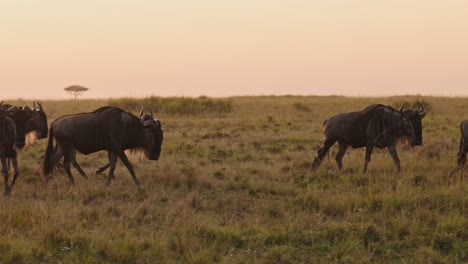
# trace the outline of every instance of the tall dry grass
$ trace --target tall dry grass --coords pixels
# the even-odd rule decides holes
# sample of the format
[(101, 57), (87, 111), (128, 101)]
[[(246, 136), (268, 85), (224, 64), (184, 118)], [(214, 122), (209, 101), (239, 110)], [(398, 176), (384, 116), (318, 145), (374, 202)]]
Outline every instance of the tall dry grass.
[[(20, 157), (20, 177), (10, 197), (0, 197), (0, 263), (315, 263), (319, 262), (360, 263), (460, 263), (468, 262), (468, 205), (466, 172), (451, 178), (446, 177), (456, 162), (460, 120), (465, 119), (468, 112), (468, 98), (411, 97), (365, 98), (284, 96), (280, 97), (240, 97), (228, 99), (231, 110), (206, 111), (196, 115), (153, 109), (164, 124), (165, 136), (160, 162), (134, 161), (136, 173), (144, 184), (137, 189), (125, 167), (119, 164), (114, 182), (107, 188), (104, 175), (94, 175), (94, 170), (108, 162), (106, 152), (78, 156), (78, 160), (89, 176), (89, 180), (82, 179), (75, 170), (76, 185), (71, 187), (65, 174), (56, 173), (47, 185), (39, 172), (39, 164), (47, 142), (40, 141), (25, 148)], [(403, 173), (398, 174), (387, 150), (375, 150), (367, 175), (361, 175), (364, 158), (364, 150), (349, 150), (344, 159), (344, 172), (339, 172), (333, 158), (337, 148), (332, 148), (330, 161), (326, 159), (315, 174), (310, 171), (311, 162), (322, 141), (322, 121), (335, 113), (359, 110), (372, 103), (382, 103), (398, 107), (401, 102), (413, 103), (421, 99), (432, 108), (424, 120), (423, 146), (416, 148), (398, 147)], [(43, 101), (50, 122), (62, 114), (92, 110), (109, 102), (90, 99), (86, 101)], [(126, 109), (137, 114), (141, 102), (135, 99), (135, 106)], [(195, 101), (215, 100), (208, 98), (191, 98)]]

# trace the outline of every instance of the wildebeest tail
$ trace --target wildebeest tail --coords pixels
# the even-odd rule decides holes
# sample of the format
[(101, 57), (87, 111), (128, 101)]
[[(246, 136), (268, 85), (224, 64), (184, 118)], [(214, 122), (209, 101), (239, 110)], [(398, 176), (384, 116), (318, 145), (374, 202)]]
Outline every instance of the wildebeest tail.
[(45, 154), (42, 168), (43, 172), (43, 175), (46, 177), (50, 175), (53, 171), (55, 167), (56, 163), (54, 159), (52, 157), (55, 151), (54, 146), (54, 137), (53, 126), (51, 126), (49, 130), (49, 134), (48, 143)]

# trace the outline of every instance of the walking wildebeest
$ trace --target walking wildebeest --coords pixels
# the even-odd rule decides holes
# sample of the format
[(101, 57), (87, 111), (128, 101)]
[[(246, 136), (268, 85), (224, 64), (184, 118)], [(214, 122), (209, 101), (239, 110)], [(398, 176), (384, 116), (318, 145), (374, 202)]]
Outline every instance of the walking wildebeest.
[(371, 105), (361, 111), (337, 114), (324, 122), (325, 140), (323, 147), (318, 150), (318, 155), (313, 162), (312, 169), (316, 170), (332, 145), (338, 142), (339, 149), (335, 159), (340, 170), (342, 169), (342, 159), (349, 145), (350, 147), (357, 148), (366, 147), (365, 161), (363, 173), (367, 171), (368, 164), (374, 147), (381, 148), (387, 147), (399, 171), (401, 170), (400, 163), (396, 150), (396, 146), (399, 139), (407, 137), (411, 146), (422, 145), (422, 125), (421, 121), (425, 115), (423, 105), (418, 102), (421, 110), (409, 110), (403, 111), (405, 104), (402, 105), (399, 111), (391, 107), (379, 104)]
[[(5, 195), (9, 195), (19, 173), (18, 172), (17, 154), (15, 148), (15, 144), (16, 132), (14, 120), (9, 117), (14, 111), (11, 107), (4, 111), (0, 106), (0, 157), (1, 162), (2, 166), (2, 172), (4, 176), (5, 191)], [(10, 187), (8, 182), (9, 178), (9, 171), (7, 163), (7, 158), (12, 159), (13, 163), (14, 171), (15, 171), (13, 181)], [(1, 106), (3, 103), (3, 101), (0, 105)]]
[[(64, 167), (71, 183), (75, 182), (70, 170), (70, 162), (74, 162), (76, 150), (86, 155), (92, 153), (102, 150), (107, 150), (109, 153), (110, 168), (107, 183), (109, 185), (114, 175), (115, 167), (118, 156), (130, 172), (135, 183), (139, 186), (139, 180), (136, 178), (133, 167), (124, 152), (127, 149), (141, 149), (149, 160), (158, 160), (160, 155), (161, 147), (163, 139), (163, 133), (160, 121), (153, 118), (153, 115), (143, 115), (143, 107), (140, 113), (140, 118), (119, 108), (107, 106), (98, 109), (93, 112), (69, 115), (61, 117), (54, 121), (51, 125), (49, 132), (49, 139), (43, 165), (43, 174), (48, 178), (63, 155), (64, 159)], [(53, 143), (54, 139), (57, 143), (55, 147)]]

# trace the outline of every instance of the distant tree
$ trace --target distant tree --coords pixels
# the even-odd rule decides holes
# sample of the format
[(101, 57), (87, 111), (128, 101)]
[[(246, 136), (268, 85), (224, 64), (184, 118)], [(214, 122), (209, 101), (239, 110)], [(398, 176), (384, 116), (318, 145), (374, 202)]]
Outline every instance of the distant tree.
[(65, 91), (73, 95), (76, 101), (77, 96), (80, 95), (90, 89), (83, 86), (77, 85), (73, 85), (65, 88), (64, 89)]

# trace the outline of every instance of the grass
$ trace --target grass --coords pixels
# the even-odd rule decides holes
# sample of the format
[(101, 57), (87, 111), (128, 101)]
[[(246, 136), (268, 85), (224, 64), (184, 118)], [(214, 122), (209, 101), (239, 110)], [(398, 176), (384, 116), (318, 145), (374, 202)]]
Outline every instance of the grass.
[(143, 105), (148, 109), (150, 109), (156, 113), (163, 113), (175, 115), (199, 115), (209, 113), (229, 113), (232, 109), (232, 101), (225, 99), (211, 99), (206, 97), (192, 98), (172, 98), (152, 97), (148, 97), (143, 99), (128, 98), (112, 99), (108, 101), (109, 105), (116, 106), (127, 110), (136, 112), (140, 110)]
[[(466, 173), (446, 178), (455, 165), (459, 136), (459, 124), (468, 112), (468, 98), (410, 97), (368, 98), (271, 96), (266, 97), (237, 97), (226, 99), (196, 98), (165, 98), (65, 101), (44, 101), (43, 105), (49, 116), (49, 123), (62, 114), (90, 111), (107, 104), (120, 105), (137, 114), (140, 103), (149, 104), (164, 126), (165, 138), (160, 161), (134, 161), (136, 172), (143, 185), (137, 189), (126, 169), (119, 163), (115, 179), (110, 187), (105, 186), (105, 175), (94, 175), (94, 171), (108, 161), (106, 152), (76, 157), (90, 178), (85, 181), (75, 170), (76, 186), (70, 186), (66, 174), (57, 173), (47, 185), (39, 172), (39, 163), (47, 141), (41, 141), (25, 148), (20, 157), (20, 176), (10, 197), (0, 197), (0, 263), (308, 263), (323, 262), (356, 263), (460, 263), (468, 262), (468, 203)], [(375, 150), (367, 175), (361, 175), (364, 157), (363, 149), (349, 150), (344, 159), (344, 172), (339, 172), (333, 159), (337, 147), (331, 149), (330, 160), (326, 159), (315, 174), (310, 171), (310, 165), (322, 140), (322, 121), (336, 113), (358, 110), (377, 102), (399, 107), (403, 101), (412, 105), (420, 99), (431, 107), (423, 122), (423, 146), (411, 149), (400, 145), (398, 150), (402, 164), (402, 174), (396, 174), (394, 164), (387, 150)], [(229, 105), (229, 110), (186, 110), (210, 101)], [(147, 102), (155, 100), (163, 105), (178, 101), (190, 100), (190, 107), (180, 103), (179, 110), (170, 111), (168, 106), (157, 107)], [(29, 103), (23, 100), (10, 103)]]

